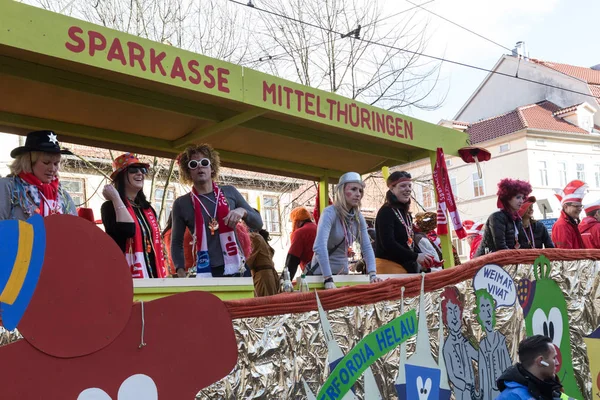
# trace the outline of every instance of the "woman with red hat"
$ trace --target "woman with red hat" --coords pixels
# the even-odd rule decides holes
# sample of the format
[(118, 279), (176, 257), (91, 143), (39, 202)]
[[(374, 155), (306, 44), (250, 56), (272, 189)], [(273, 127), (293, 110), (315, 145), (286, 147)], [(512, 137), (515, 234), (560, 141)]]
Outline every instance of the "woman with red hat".
[(521, 219), (518, 212), (532, 189), (531, 185), (527, 182), (520, 180), (515, 180), (508, 178), (504, 178), (498, 184), (497, 201), (497, 205), (500, 210), (491, 214), (486, 222), (482, 241), (476, 253), (476, 257), (489, 253), (501, 250), (516, 249), (527, 246), (527, 242), (523, 230)]
[(395, 171), (387, 179), (387, 185), (389, 189), (386, 194), (386, 202), (378, 211), (375, 224), (376, 234), (376, 259), (377, 273), (384, 274), (414, 273), (431, 268), (434, 264), (434, 257), (420, 252), (415, 242), (412, 217), (409, 211), (412, 191), (412, 176), (406, 171)]
[(103, 190), (103, 196), (108, 200), (101, 206), (101, 215), (106, 233), (112, 237), (124, 253), (133, 278), (163, 278), (167, 276), (160, 228), (157, 219), (156, 213), (148, 201), (143, 191), (144, 180), (148, 172), (149, 164), (141, 162), (136, 156), (130, 153), (126, 153), (114, 159), (111, 177), (113, 185), (106, 185)]
[(54, 214), (68, 214), (77, 215), (76, 208), (71, 197), (60, 183), (58, 173), (62, 154), (72, 154), (71, 152), (60, 148), (57, 136), (53, 131), (44, 130), (32, 132), (27, 135), (25, 145), (12, 150), (10, 156), (15, 159), (10, 166), (11, 175), (0, 179), (0, 220), (11, 219), (27, 220), (32, 214), (39, 214), (45, 217)]
[(545, 226), (540, 222), (536, 221), (533, 217), (534, 210), (533, 209), (533, 204), (537, 201), (534, 196), (528, 197), (519, 210), (519, 215), (522, 219), (522, 223), (525, 237), (527, 242), (527, 248), (553, 248), (555, 247)]

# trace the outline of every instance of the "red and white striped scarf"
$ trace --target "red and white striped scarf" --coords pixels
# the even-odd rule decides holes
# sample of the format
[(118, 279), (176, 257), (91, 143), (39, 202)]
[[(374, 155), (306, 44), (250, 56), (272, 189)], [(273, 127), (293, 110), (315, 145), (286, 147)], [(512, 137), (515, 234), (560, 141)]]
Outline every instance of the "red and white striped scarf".
[(458, 238), (463, 240), (467, 235), (465, 230), (462, 225), (455, 201), (451, 186), (444, 155), (442, 148), (437, 148), (437, 156), (433, 174), (433, 180), (438, 199), (437, 218), (437, 233), (441, 235), (448, 235), (448, 224), (446, 215), (449, 211), (454, 230)]

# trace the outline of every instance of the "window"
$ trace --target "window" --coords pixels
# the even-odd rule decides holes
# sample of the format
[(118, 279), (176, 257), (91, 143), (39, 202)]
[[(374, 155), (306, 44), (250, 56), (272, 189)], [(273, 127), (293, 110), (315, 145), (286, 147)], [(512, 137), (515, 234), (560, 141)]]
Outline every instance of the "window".
[(546, 161), (538, 161), (539, 178), (539, 182), (541, 186), (548, 186), (548, 181), (547, 166)]
[(473, 187), (474, 197), (480, 197), (485, 195), (483, 177), (481, 179), (476, 171), (472, 175)]
[(600, 151), (600, 144), (593, 144), (592, 147), (593, 150), (596, 151)]
[(545, 141), (544, 139), (536, 139), (535, 143), (537, 147), (538, 146), (540, 147), (544, 147), (546, 146)]
[(600, 188), (600, 166), (599, 164), (595, 164), (594, 167), (595, 183), (597, 188)]
[(451, 160), (446, 160), (446, 166), (449, 167), (452, 165)]
[(434, 201), (433, 197), (434, 197), (432, 189), (430, 188), (423, 187), (423, 207), (426, 208), (432, 208), (434, 205)]
[(465, 256), (463, 248), (463, 241), (457, 238), (453, 238), (452, 241), (453, 246), (456, 248), (457, 253), (459, 257)]
[(567, 166), (566, 162), (558, 162), (558, 168), (559, 186), (560, 188), (564, 188), (566, 186), (567, 182)]
[(510, 146), (509, 143), (504, 143), (506, 144), (501, 144), (499, 147), (499, 152), (502, 153), (506, 152), (510, 150)]
[(168, 219), (172, 209), (173, 203), (175, 199), (175, 190), (172, 188), (168, 188), (167, 190), (165, 202), (165, 209), (161, 214), (161, 209), (163, 198), (165, 194), (165, 188), (156, 188), (155, 190), (154, 203), (153, 205), (158, 217), (160, 214), (160, 220), (158, 221), (161, 226), (166, 226)]
[(451, 187), (454, 198), (457, 199), (458, 197), (458, 190), (457, 181), (456, 177), (450, 177)]
[(576, 165), (576, 169), (577, 179), (582, 181), (585, 182), (585, 165), (583, 164), (577, 163)]
[(279, 205), (279, 200), (277, 196), (270, 196), (264, 195), (263, 199), (264, 221), (266, 230), (272, 233), (280, 233)]
[(85, 193), (85, 182), (83, 179), (71, 178), (66, 178), (68, 179), (61, 178), (60, 183), (63, 189), (67, 191), (73, 200), (76, 207), (85, 207), (86, 198)]

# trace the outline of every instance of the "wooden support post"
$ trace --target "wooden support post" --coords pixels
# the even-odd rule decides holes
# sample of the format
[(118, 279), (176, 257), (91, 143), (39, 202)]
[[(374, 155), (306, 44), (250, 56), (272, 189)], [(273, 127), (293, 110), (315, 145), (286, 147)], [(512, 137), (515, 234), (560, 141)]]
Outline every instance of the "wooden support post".
[[(445, 235), (438, 235), (440, 239), (440, 243), (444, 262), (444, 268), (450, 268), (455, 266), (454, 260), (454, 256), (452, 248), (452, 243), (451, 238), (449, 233)], [(429, 152), (430, 156), (430, 160), (432, 172), (432, 178), (433, 176), (433, 170), (434, 172), (437, 156), (435, 151)], [(446, 214), (448, 222), (448, 230), (452, 229), (452, 228)], [(436, 197), (436, 204), (438, 200), (437, 197), (437, 193), (434, 188), (434, 192)]]

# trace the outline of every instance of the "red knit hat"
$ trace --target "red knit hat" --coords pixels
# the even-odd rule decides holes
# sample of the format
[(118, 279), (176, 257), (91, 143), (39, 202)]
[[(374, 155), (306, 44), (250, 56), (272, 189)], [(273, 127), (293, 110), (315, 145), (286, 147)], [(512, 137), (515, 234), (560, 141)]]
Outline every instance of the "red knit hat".
[(498, 198), (497, 203), (497, 207), (501, 209), (505, 208), (505, 203), (514, 197), (520, 194), (527, 196), (532, 192), (532, 186), (527, 182), (522, 180), (506, 178), (501, 180), (498, 184), (498, 189), (497, 194)]
[(525, 213), (526, 213), (530, 206), (536, 202), (536, 198), (533, 196), (529, 196), (531, 197), (528, 197), (520, 208), (518, 212), (519, 216), (522, 218)]

